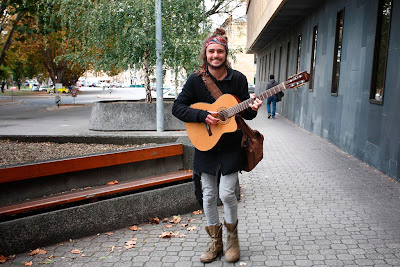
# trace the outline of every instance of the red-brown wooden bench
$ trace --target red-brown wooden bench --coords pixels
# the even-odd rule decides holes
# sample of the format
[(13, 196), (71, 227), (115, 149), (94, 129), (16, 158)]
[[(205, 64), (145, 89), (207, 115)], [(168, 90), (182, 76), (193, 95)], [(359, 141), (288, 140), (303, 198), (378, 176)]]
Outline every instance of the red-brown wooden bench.
[[(37, 178), (52, 175), (98, 168), (136, 162), (174, 156), (183, 155), (183, 146), (179, 144), (153, 146), (134, 150), (109, 153), (98, 155), (84, 156), (68, 159), (62, 159), (53, 161), (0, 168), (0, 184), (11, 182)], [(192, 179), (192, 170), (179, 170), (172, 172), (128, 181), (124, 181), (111, 185), (103, 185), (85, 189), (69, 192), (56, 194), (44, 197), (32, 199), (0, 207), (0, 217), (12, 215), (49, 208), (90, 199), (94, 199), (146, 188), (174, 183), (186, 180)]]

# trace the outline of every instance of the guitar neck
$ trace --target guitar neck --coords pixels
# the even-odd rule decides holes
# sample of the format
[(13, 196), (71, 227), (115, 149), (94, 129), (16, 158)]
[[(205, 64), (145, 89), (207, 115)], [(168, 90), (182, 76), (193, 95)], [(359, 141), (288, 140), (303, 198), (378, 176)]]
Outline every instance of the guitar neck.
[[(248, 99), (234, 106), (223, 111), (223, 115), (226, 119), (227, 118), (231, 117), (244, 110), (250, 107), (250, 104), (254, 101), (253, 97)], [(257, 98), (261, 100), (264, 100), (271, 96), (276, 94), (286, 89), (285, 84), (284, 82), (283, 82), (267, 90), (260, 94), (256, 95), (256, 99)]]

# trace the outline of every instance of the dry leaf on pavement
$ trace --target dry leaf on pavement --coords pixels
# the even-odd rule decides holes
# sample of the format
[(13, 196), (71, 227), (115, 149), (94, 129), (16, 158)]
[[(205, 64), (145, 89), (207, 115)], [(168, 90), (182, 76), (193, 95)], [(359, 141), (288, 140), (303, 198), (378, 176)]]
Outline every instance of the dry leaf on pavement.
[(116, 180), (114, 180), (109, 182), (108, 181), (107, 185), (111, 185), (118, 184), (118, 181)]
[(24, 262), (23, 265), (26, 266), (32, 266), (33, 262), (31, 261), (29, 262)]
[(160, 219), (157, 217), (153, 218), (148, 218), (150, 223), (159, 224), (160, 223)]
[(136, 231), (141, 230), (141, 228), (135, 225), (132, 226), (128, 228), (131, 229), (129, 230)]
[(181, 223), (179, 222), (183, 219), (179, 216), (173, 216), (173, 220), (168, 221), (171, 223), (177, 223), (175, 224), (179, 223)]
[(45, 254), (48, 252), (44, 250), (38, 248), (38, 249), (33, 250), (31, 253), (28, 254), (31, 256), (38, 254)]
[(104, 233), (109, 236), (114, 235), (114, 233), (110, 232), (106, 232), (108, 233)]
[(5, 263), (8, 259), (9, 258), (2, 255), (0, 255), (0, 263)]
[(136, 240), (137, 240), (136, 238), (132, 238), (131, 240), (125, 242), (125, 248), (128, 249), (134, 248), (136, 244)]
[(179, 237), (185, 237), (185, 235), (181, 234), (178, 232), (174, 233), (171, 231), (169, 232), (162, 232), (162, 234), (158, 237), (164, 238)]
[(72, 249), (74, 250), (69, 251), (74, 254), (79, 254), (83, 252), (77, 249)]
[(188, 227), (187, 229), (188, 231), (192, 231), (198, 227), (194, 226), (191, 226), (193, 227)]
[(204, 212), (201, 210), (196, 210), (198, 211), (193, 211), (193, 214), (198, 215), (196, 214), (201, 214)]

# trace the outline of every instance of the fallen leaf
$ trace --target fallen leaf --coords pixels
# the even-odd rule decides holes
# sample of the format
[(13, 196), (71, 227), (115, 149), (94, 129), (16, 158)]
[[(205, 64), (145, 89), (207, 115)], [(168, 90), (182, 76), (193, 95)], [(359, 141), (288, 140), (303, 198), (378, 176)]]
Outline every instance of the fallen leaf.
[(74, 250), (69, 251), (74, 254), (79, 254), (83, 252), (77, 249), (72, 249)]
[(113, 252), (115, 248), (115, 246), (113, 246), (108, 250), (112, 252)]
[(149, 218), (149, 222), (151, 223), (158, 224), (160, 223), (160, 219), (157, 217), (153, 218)]
[(55, 256), (53, 254), (48, 257), (46, 258), (50, 260), (51, 259), (57, 257)]
[(134, 226), (129, 227), (130, 230), (135, 231), (141, 230), (141, 228), (137, 226), (133, 225)]
[(8, 259), (9, 258), (2, 255), (0, 255), (0, 263), (5, 263)]
[(108, 233), (104, 233), (109, 236), (114, 235), (114, 233), (110, 232), (106, 232)]
[(186, 224), (181, 224), (182, 227), (187, 227), (188, 226), (187, 222)]
[(193, 214), (198, 215), (198, 214), (202, 214), (204, 212), (201, 210), (196, 210), (198, 211), (194, 211)]
[(125, 242), (125, 248), (128, 249), (134, 248), (136, 244), (136, 238), (132, 238), (131, 240)]
[(178, 232), (174, 233), (171, 231), (169, 232), (162, 232), (160, 236), (158, 237), (164, 238), (179, 237), (185, 237), (185, 235), (181, 234)]
[(111, 185), (118, 184), (118, 181), (116, 180), (114, 180), (109, 182), (108, 181), (107, 185)]
[(169, 224), (164, 227), (171, 228), (174, 226), (172, 224)]
[(24, 262), (23, 265), (26, 266), (32, 266), (33, 262), (31, 261), (29, 262)]
[(174, 233), (170, 231), (171, 232), (162, 232), (160, 236), (158, 237), (165, 238), (170, 238), (175, 235), (174, 234)]
[(173, 216), (173, 220), (168, 221), (171, 223), (181, 223), (179, 222), (183, 219), (179, 216)]
[(33, 250), (29, 255), (32, 256), (38, 254), (45, 254), (48, 252), (44, 250), (38, 248), (38, 249)]
[(188, 231), (192, 231), (198, 227), (194, 226), (191, 226), (193, 227), (188, 227), (187, 229)]
[(162, 222), (166, 222), (170, 219), (167, 218), (164, 218), (163, 217)]

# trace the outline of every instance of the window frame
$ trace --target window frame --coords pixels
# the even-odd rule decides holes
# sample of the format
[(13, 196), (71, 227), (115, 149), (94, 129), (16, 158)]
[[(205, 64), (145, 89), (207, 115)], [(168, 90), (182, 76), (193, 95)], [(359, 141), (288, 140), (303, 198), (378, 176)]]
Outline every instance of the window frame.
[[(340, 79), (340, 68), (342, 60), (343, 42), (344, 23), (345, 15), (345, 9), (343, 8), (337, 13), (336, 20), (335, 41), (333, 59), (332, 77), (331, 86), (331, 95), (334, 96), (338, 96), (338, 92)], [(340, 52), (340, 56), (338, 56), (339, 50)], [(338, 59), (339, 57), (339, 61), (338, 63)]]
[(297, 53), (296, 66), (296, 70), (295, 72), (296, 74), (300, 72), (300, 68), (301, 54), (302, 39), (302, 35), (300, 34), (299, 33), (297, 40)]
[(310, 72), (309, 91), (313, 91), (314, 89), (314, 82), (315, 72), (316, 58), (317, 50), (318, 32), (318, 25), (315, 25), (313, 28), (313, 33), (312, 44), (311, 53)]
[[(373, 59), (371, 77), (370, 94), (369, 98), (369, 102), (374, 104), (383, 105), (385, 86), (386, 79), (387, 63), (389, 46), (391, 25), (393, 10), (393, 0), (379, 0), (378, 2), (377, 15), (375, 35), (375, 39)], [(382, 38), (383, 16), (383, 8), (386, 1), (390, 1), (390, 12), (387, 31), (388, 31), (387, 38), (385, 41), (386, 50), (385, 50), (383, 55), (380, 55), (381, 44)], [(376, 99), (377, 87), (379, 66), (379, 62), (380, 56), (384, 56), (384, 62), (382, 65), (383, 69), (382, 80), (382, 93), (380, 99)]]
[(291, 51), (290, 47), (291, 43), (292, 42), (288, 41), (287, 46), (286, 61), (286, 68), (285, 72), (286, 74), (285, 81), (289, 76), (287, 75), (289, 75), (288, 71), (289, 73), (290, 56), (290, 49)]

